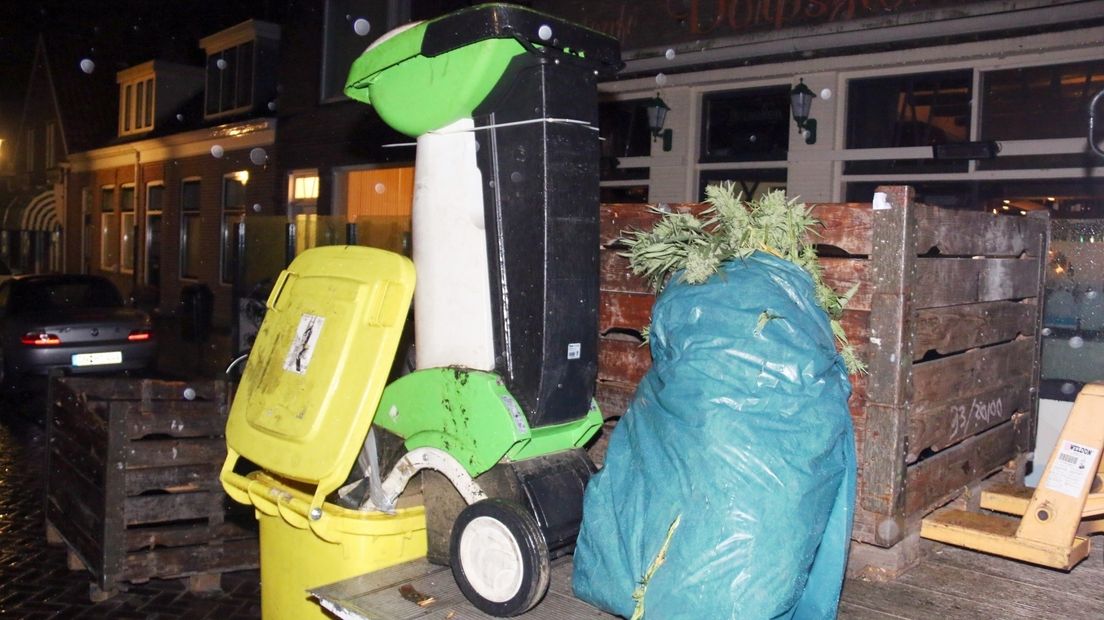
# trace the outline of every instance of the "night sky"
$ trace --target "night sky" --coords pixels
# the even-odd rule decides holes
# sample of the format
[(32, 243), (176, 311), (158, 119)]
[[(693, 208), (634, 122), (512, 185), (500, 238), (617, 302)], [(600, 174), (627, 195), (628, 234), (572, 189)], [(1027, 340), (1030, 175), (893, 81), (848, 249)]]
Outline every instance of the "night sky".
[[(41, 32), (60, 34), (80, 40), (88, 58), (96, 62), (96, 69), (113, 72), (155, 58), (202, 65), (202, 52), (198, 47), (199, 39), (252, 17), (281, 23), (287, 0), (1, 0), (0, 5), (0, 106), (0, 113), (8, 116), (21, 113), (37, 35)], [(63, 76), (66, 68), (60, 66), (56, 71)], [(79, 72), (79, 65), (71, 68)]]

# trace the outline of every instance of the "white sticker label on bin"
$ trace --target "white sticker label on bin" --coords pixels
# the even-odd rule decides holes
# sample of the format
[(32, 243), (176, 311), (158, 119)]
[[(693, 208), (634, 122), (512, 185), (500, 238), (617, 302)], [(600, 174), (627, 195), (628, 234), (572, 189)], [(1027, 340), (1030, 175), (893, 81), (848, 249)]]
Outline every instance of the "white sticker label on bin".
[(882, 192), (875, 192), (872, 201), (872, 210), (884, 210), (891, 209), (892, 205), (888, 201), (888, 197), (886, 193)]
[(581, 343), (569, 343), (567, 349), (567, 359), (579, 359), (581, 356)]
[(324, 317), (310, 314), (303, 314), (299, 322), (296, 333), (282, 367), (287, 371), (302, 375), (306, 373), (317, 344), (324, 322)]
[(1062, 442), (1060, 450), (1054, 459), (1044, 485), (1047, 489), (1074, 497), (1080, 497), (1089, 477), (1096, 474), (1095, 459), (1098, 449), (1066, 440)]

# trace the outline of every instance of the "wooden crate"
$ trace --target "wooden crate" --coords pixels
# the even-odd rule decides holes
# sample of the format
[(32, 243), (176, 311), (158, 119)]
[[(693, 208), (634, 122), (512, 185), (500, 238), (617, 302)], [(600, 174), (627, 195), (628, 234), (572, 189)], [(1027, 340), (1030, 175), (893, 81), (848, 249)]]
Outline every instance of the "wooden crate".
[[(869, 375), (852, 377), (853, 391), (849, 405), (855, 428), (859, 460), (859, 486), (853, 539), (878, 547), (891, 547), (908, 536), (925, 514), (959, 496), (963, 490), (1009, 464), (1020, 465), (1033, 446), (1039, 366), (1040, 307), (1048, 237), (1047, 218), (1000, 216), (978, 211), (953, 211), (915, 203), (910, 187), (879, 187), (886, 196), (885, 208), (875, 210), (871, 203), (813, 204), (816, 217), (824, 224), (819, 242), (825, 279), (841, 293), (858, 283), (858, 291), (842, 318), (845, 329), (869, 368)], [(649, 228), (657, 216), (641, 205), (605, 205), (602, 210), (603, 244), (598, 397), (606, 416), (620, 416), (651, 360), (638, 335), (649, 321), (652, 296), (645, 284), (630, 274), (617, 240), (626, 228)], [(678, 210), (700, 210), (702, 205), (675, 205)]]
[(51, 380), (47, 424), (46, 520), (49, 536), (61, 538), (69, 547), (71, 568), (85, 567), (94, 575), (92, 598), (107, 598), (127, 582), (144, 582), (151, 578), (192, 577), (191, 585), (196, 588), (217, 587), (219, 573), (257, 567), (259, 554), (253, 516), (232, 506), (219, 485), (218, 474), (225, 457), (224, 431), (228, 409), (228, 383), (218, 381), (172, 382), (149, 380), (80, 378), (66, 377)]

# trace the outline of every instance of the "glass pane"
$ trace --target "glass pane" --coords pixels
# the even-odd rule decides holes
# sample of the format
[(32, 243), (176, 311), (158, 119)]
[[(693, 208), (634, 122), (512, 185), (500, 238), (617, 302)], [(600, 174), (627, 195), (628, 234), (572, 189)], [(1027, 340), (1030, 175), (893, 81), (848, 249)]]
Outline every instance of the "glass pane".
[(786, 169), (750, 169), (746, 170), (722, 170), (706, 171), (701, 173), (699, 185), (700, 189), (699, 200), (705, 200), (705, 187), (722, 182), (735, 182), (736, 190), (742, 193), (744, 200), (753, 200), (770, 191), (777, 190), (785, 190), (786, 186), (787, 173)]
[(232, 48), (221, 53), (221, 70), (217, 64), (216, 69), (220, 75), (221, 92), (219, 102), (219, 111), (223, 112), (234, 108), (236, 99), (235, 93), (237, 69), (237, 61), (236, 48)]
[(247, 42), (237, 47), (237, 72), (235, 90), (236, 98), (234, 107), (244, 107), (252, 104), (254, 55), (254, 42)]
[(153, 123), (153, 106), (154, 102), (153, 83), (153, 79), (146, 80), (146, 90), (145, 113), (143, 126), (146, 128), (152, 127)]
[(161, 267), (161, 260), (162, 217), (159, 211), (148, 213), (146, 221), (146, 263), (145, 278), (146, 284), (156, 287), (160, 287)]
[(327, 0), (325, 10), (325, 22), (323, 48), (321, 95), (322, 100), (345, 98), (342, 91), (352, 63), (371, 43), (388, 30), (387, 21), (387, 3), (376, 0)]
[(239, 235), (238, 224), (245, 215), (238, 213), (228, 213), (223, 215), (221, 229), (220, 270), (220, 275), (222, 283), (232, 283), (236, 277), (237, 267), (237, 255)]
[(1082, 137), (1087, 133), (1087, 112), (1089, 103), (1093, 96), (1104, 88), (1104, 61), (1096, 61), (986, 72), (982, 74), (981, 136), (986, 140), (1019, 140)]
[(109, 271), (114, 271), (118, 265), (119, 243), (119, 236), (118, 219), (115, 213), (109, 212), (102, 213), (101, 230), (101, 269)]
[[(848, 85), (847, 122), (847, 149), (916, 147), (969, 141), (972, 92), (972, 71), (966, 70), (949, 72), (853, 80)], [(938, 161), (924, 160), (893, 160), (845, 162), (845, 173), (853, 174), (895, 172), (949, 172), (966, 170), (967, 161)]]
[(650, 152), (651, 135), (646, 113), (643, 105), (647, 99), (629, 101), (607, 102), (599, 104), (599, 132), (602, 139), (601, 146), (601, 155), (604, 161), (608, 158), (649, 156)]
[(114, 211), (114, 188), (103, 188), (101, 191), (101, 198), (100, 205), (102, 211)]
[(159, 212), (162, 210), (163, 206), (164, 193), (165, 189), (163, 185), (149, 185), (147, 193), (147, 204), (146, 209), (148, 213)]
[(207, 57), (206, 74), (205, 113), (208, 115), (215, 114), (219, 111), (219, 107), (221, 88), (221, 72), (217, 65), (218, 61), (221, 57), (221, 54), (213, 54)]
[(186, 181), (182, 183), (181, 192), (181, 207), (182, 211), (198, 211), (200, 207), (199, 195), (200, 185), (200, 181)]
[(123, 117), (123, 131), (126, 132), (130, 131), (131, 127), (131, 118), (133, 113), (132, 94), (133, 85), (127, 84), (124, 89), (125, 94), (124, 98)]
[(140, 129), (144, 126), (143, 121), (145, 114), (145, 103), (146, 99), (145, 94), (145, 82), (138, 82), (136, 85), (136, 90), (134, 116), (134, 129)]
[(132, 272), (134, 268), (135, 249), (135, 213), (132, 211), (122, 213), (120, 234), (121, 238), (120, 255), (122, 271)]
[(406, 255), (410, 255), (410, 249), (411, 218), (407, 216), (378, 216), (369, 215), (357, 217), (356, 222), (356, 244), (379, 248)]
[(339, 245), (346, 244), (346, 216), (321, 216), (314, 214), (300, 214), (295, 217), (296, 233), (296, 255), (309, 248), (330, 245)]
[(199, 276), (202, 261), (200, 251), (201, 219), (198, 214), (187, 213), (182, 216), (181, 241), (181, 277), (193, 279)]
[(649, 189), (648, 185), (638, 185), (634, 186), (608, 187), (602, 187), (600, 191), (600, 199), (603, 204), (618, 203), (640, 203), (644, 204), (648, 203)]
[(135, 198), (135, 188), (132, 186), (125, 186), (121, 188), (120, 197), (120, 210), (125, 212), (128, 211), (133, 211), (135, 207), (134, 196)]
[(223, 184), (223, 211), (241, 211), (245, 209), (246, 199), (246, 182), (248, 178), (248, 171), (241, 171), (232, 176), (224, 177)]
[(762, 89), (708, 94), (703, 97), (702, 112), (702, 161), (766, 161), (785, 160), (787, 156), (790, 126), (789, 87), (784, 86)]

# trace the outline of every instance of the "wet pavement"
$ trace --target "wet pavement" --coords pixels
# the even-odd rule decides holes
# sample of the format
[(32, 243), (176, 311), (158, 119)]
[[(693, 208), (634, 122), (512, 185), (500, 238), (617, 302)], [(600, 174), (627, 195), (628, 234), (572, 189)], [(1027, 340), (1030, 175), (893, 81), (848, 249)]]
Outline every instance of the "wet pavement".
[(101, 603), (92, 603), (89, 597), (92, 579), (88, 571), (68, 569), (66, 547), (47, 545), (43, 512), (44, 497), (45, 433), (41, 420), (44, 407), (40, 397), (23, 398), (16, 402), (0, 401), (0, 618), (38, 619), (85, 618), (161, 620), (180, 619), (198, 620), (212, 618), (223, 620), (257, 619), (261, 617), (259, 573), (255, 570), (227, 573), (222, 576), (222, 592), (196, 594), (186, 591), (186, 580), (152, 580), (143, 584), (130, 584), (127, 590)]

